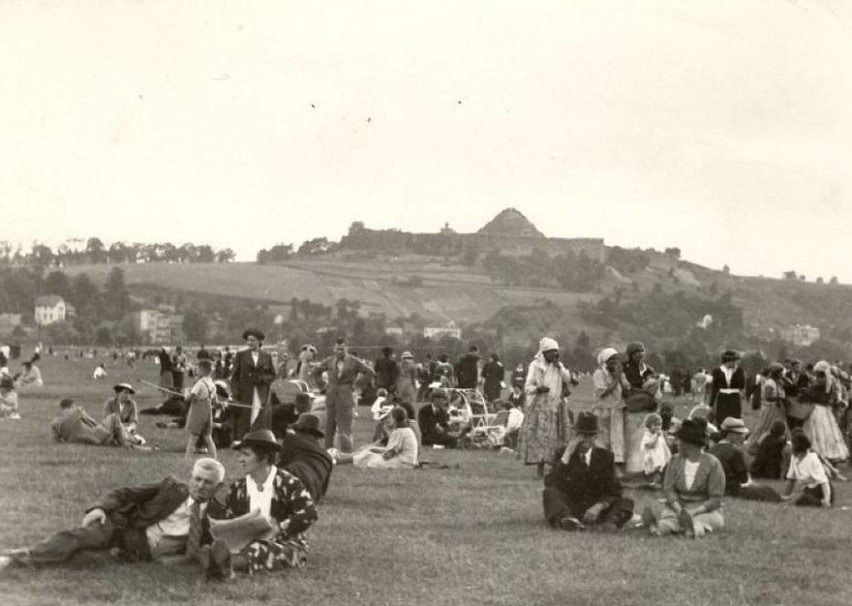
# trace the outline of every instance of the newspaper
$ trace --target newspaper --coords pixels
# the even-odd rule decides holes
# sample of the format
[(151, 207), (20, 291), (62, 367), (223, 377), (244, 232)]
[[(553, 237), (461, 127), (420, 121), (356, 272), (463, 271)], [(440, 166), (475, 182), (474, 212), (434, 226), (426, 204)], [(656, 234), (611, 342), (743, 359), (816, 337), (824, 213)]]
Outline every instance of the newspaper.
[(260, 510), (255, 510), (247, 514), (229, 520), (210, 520), (210, 532), (214, 539), (224, 540), (232, 553), (236, 553), (255, 540), (270, 538), (276, 534), (277, 530), (273, 521), (261, 514)]

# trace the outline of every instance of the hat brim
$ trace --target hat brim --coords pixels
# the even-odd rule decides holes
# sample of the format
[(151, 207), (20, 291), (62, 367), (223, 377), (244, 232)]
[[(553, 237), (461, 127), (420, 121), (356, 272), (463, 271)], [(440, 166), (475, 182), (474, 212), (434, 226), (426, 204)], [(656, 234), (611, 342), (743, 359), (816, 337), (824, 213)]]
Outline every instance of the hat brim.
[(244, 331), (242, 336), (245, 341), (249, 336), (253, 336), (260, 341), (265, 341), (265, 334), (261, 331), (252, 329)]
[(280, 451), (281, 447), (278, 443), (274, 444), (266, 441), (248, 440), (244, 440), (233, 443), (232, 449), (240, 451), (250, 447), (254, 447), (260, 449), (270, 451)]
[(325, 433), (323, 430), (305, 425), (294, 424), (289, 427), (294, 430), (298, 430), (310, 433), (320, 438), (325, 438)]
[(117, 393), (121, 391), (128, 391), (131, 395), (136, 393), (132, 386), (128, 384), (117, 384), (113, 386), (114, 391)]

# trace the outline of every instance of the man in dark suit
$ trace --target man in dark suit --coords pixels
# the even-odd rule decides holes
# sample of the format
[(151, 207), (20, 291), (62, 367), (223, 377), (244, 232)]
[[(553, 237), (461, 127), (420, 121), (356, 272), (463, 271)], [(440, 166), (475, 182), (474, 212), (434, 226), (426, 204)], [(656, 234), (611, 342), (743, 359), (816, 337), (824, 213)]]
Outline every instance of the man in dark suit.
[(396, 360), (392, 357), (393, 351), (392, 347), (384, 347), (382, 350), (382, 356), (375, 361), (374, 368), (376, 374), (375, 383), (376, 389), (385, 388), (390, 395), (394, 393), (399, 375), (399, 365)]
[(353, 412), (355, 404), (353, 394), (355, 381), (361, 373), (371, 378), (375, 378), (375, 371), (360, 359), (349, 354), (346, 340), (338, 337), (335, 347), (335, 353), (318, 364), (312, 371), (313, 376), (320, 384), (323, 380), (322, 375), (326, 372), (326, 403), (325, 448), (333, 448), (335, 435), (339, 434), (340, 452), (351, 453), (353, 448), (352, 429)]
[(480, 360), (478, 346), (471, 346), (468, 353), (459, 360), (456, 368), (457, 386), (461, 389), (473, 389), (477, 387), (479, 376), (478, 364)]
[(278, 466), (299, 478), (304, 484), (315, 503), (319, 503), (327, 490), (333, 467), (333, 460), (326, 450), (321, 446), (320, 441), (324, 439), (325, 434), (320, 428), (320, 421), (317, 416), (306, 412), (300, 415), (297, 421), (289, 427), (294, 431), (285, 435), (281, 443)]
[(275, 378), (276, 373), (270, 353), (261, 351), (261, 344), (265, 337), (264, 333), (256, 329), (248, 329), (242, 334), (248, 348), (240, 351), (234, 356), (231, 380), (231, 392), (233, 401), (241, 405), (234, 407), (232, 424), (234, 439), (238, 439), (251, 431), (271, 428), (271, 414), (268, 404), (269, 387)]
[(597, 418), (592, 412), (579, 413), (575, 429), (582, 439), (572, 453), (566, 452), (544, 479), (543, 501), (545, 518), (550, 526), (568, 531), (595, 528), (604, 532), (615, 532), (631, 519), (633, 512), (633, 500), (622, 497), (622, 487), (617, 477), (613, 453), (593, 445), (598, 431)]
[(449, 398), (447, 391), (442, 388), (433, 388), (430, 395), (431, 403), (422, 406), (418, 412), (417, 419), (421, 434), (421, 441), (424, 446), (433, 445), (438, 445), (450, 448), (457, 448), (461, 436), (467, 431), (457, 432), (451, 431), (447, 409)]
[(42, 565), (61, 564), (80, 551), (115, 549), (123, 561), (171, 560), (176, 556), (189, 559), (196, 559), (202, 545), (210, 543), (208, 515), (208, 504), (222, 485), (225, 474), (224, 466), (214, 459), (202, 458), (197, 460), (191, 473), (189, 483), (185, 484), (170, 476), (159, 482), (134, 487), (117, 489), (108, 493), (87, 510), (80, 527), (61, 531), (28, 548), (13, 550), (0, 557), (0, 570), (17, 565)]

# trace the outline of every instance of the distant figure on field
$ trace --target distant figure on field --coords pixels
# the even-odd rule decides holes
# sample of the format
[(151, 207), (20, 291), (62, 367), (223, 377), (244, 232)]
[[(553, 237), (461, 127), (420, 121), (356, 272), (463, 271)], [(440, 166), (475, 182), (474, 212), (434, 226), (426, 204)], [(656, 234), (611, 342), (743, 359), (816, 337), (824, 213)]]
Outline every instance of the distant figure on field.
[(39, 388), (43, 387), (43, 380), (39, 368), (32, 362), (23, 362), (23, 370), (17, 381), (19, 388), (26, 388), (28, 387)]
[(93, 380), (102, 380), (106, 378), (107, 374), (104, 363), (100, 363), (95, 369), (93, 373)]

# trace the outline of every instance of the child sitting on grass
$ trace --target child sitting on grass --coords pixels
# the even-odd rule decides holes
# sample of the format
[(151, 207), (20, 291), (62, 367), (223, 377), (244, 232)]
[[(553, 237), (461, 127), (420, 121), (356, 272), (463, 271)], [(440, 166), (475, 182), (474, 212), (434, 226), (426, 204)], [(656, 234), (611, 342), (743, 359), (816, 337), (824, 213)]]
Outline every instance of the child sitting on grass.
[(14, 381), (11, 376), (3, 376), (0, 380), (0, 418), (6, 418), (14, 420), (21, 420), (18, 408), (18, 398)]
[(671, 458), (671, 452), (662, 431), (662, 417), (656, 413), (649, 413), (644, 420), (645, 430), (643, 436), (642, 446), (644, 455), (644, 473), (646, 478), (654, 488), (660, 488), (663, 470)]

